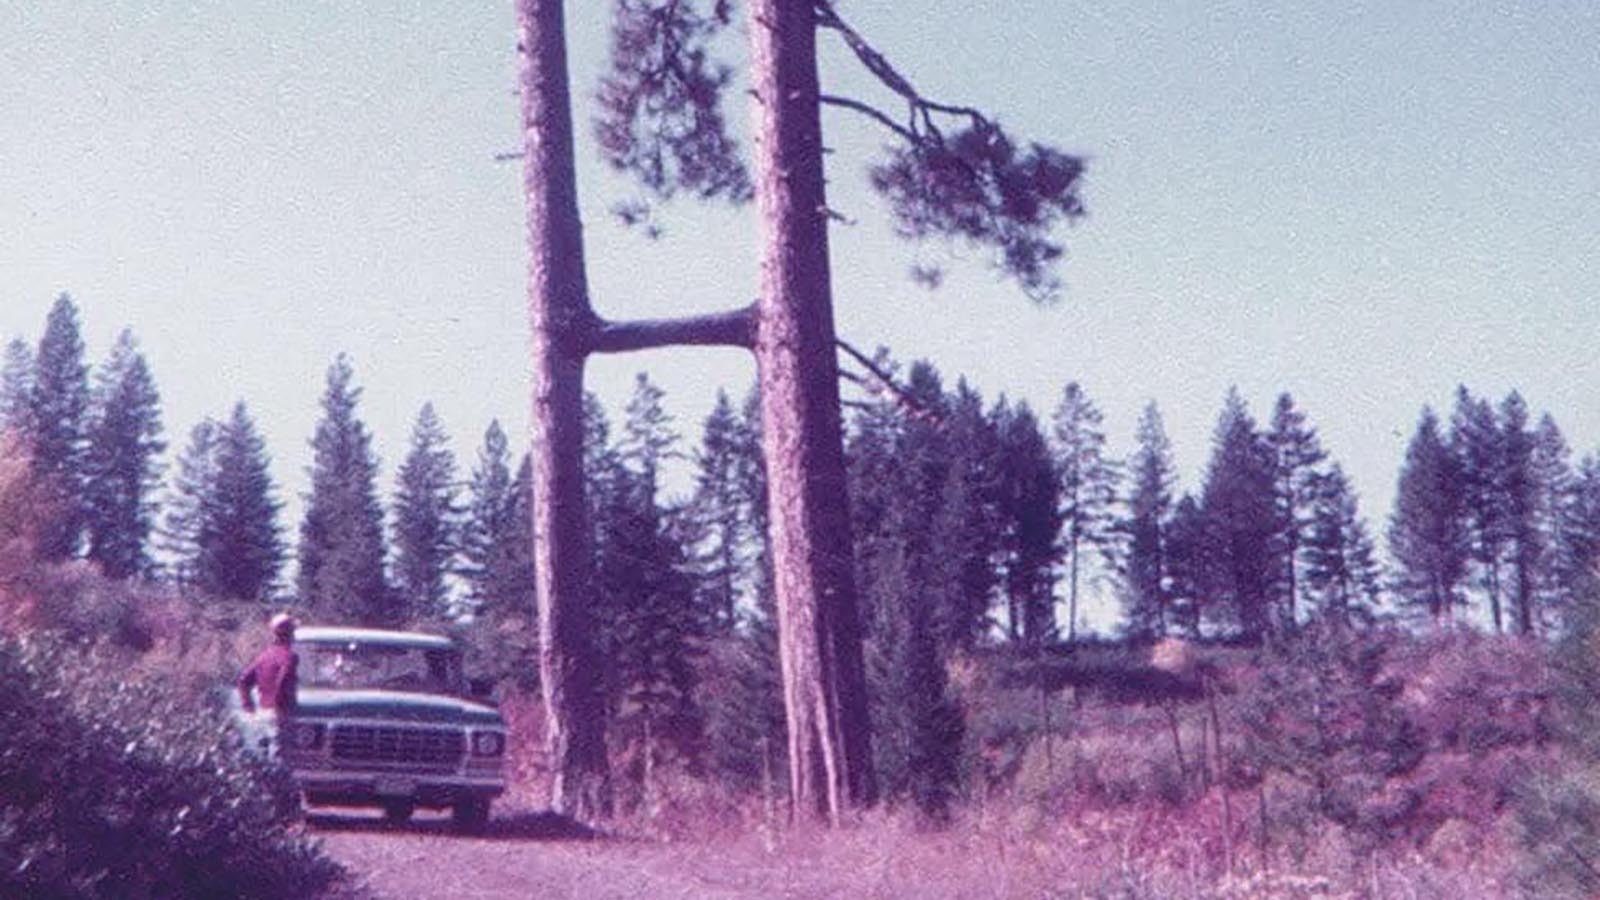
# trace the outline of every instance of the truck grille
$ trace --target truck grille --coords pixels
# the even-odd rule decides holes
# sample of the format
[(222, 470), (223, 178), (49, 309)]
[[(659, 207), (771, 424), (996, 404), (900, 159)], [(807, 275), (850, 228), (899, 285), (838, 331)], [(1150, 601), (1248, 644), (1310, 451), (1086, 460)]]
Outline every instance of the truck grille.
[(451, 768), (458, 766), (465, 750), (465, 737), (462, 731), (454, 729), (353, 725), (339, 725), (334, 728), (331, 743), (332, 756), (337, 761), (395, 765), (400, 767)]

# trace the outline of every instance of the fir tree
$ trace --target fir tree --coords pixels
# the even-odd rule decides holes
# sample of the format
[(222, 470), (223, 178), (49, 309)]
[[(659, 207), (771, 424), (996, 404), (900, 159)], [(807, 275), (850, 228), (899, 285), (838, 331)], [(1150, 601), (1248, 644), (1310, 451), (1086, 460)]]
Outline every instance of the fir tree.
[(452, 570), (457, 547), (460, 511), (455, 501), (455, 461), (447, 446), (447, 436), (431, 402), (422, 405), (412, 431), (408, 453), (398, 472), (394, 511), (394, 584), (400, 601), (412, 619), (440, 618), (449, 614), (447, 574)]
[(1267, 436), (1274, 458), (1274, 500), (1278, 518), (1275, 545), (1278, 561), (1278, 575), (1274, 585), (1275, 603), (1273, 612), (1280, 628), (1291, 629), (1296, 625), (1299, 615), (1301, 548), (1311, 527), (1311, 513), (1320, 464), (1326, 457), (1315, 430), (1307, 424), (1305, 414), (1297, 409), (1290, 394), (1285, 392), (1277, 398), (1270, 430)]
[(1373, 620), (1379, 598), (1379, 576), (1372, 543), (1364, 523), (1359, 516), (1357, 500), (1340, 466), (1334, 464), (1329, 470), (1316, 476), (1312, 483), (1312, 512), (1305, 544), (1305, 580), (1309, 598), (1313, 601), (1317, 615), (1337, 628), (1344, 628), (1356, 623), (1369, 623)]
[(208, 418), (195, 425), (190, 431), (188, 443), (178, 457), (175, 474), (163, 504), (164, 513), (156, 538), (158, 548), (169, 561), (168, 572), (173, 582), (185, 586), (196, 585), (205, 566), (202, 556), (202, 547), (211, 545), (216, 530), (209, 519), (209, 502), (216, 494), (218, 432), (219, 424)]
[(31, 444), (32, 425), (29, 419), (35, 372), (34, 350), (22, 338), (15, 338), (7, 343), (3, 360), (0, 364), (0, 432), (12, 431)]
[(1271, 446), (1257, 429), (1237, 389), (1230, 389), (1216, 429), (1213, 452), (1200, 504), (1212, 549), (1217, 555), (1204, 591), (1217, 605), (1217, 611), (1227, 613), (1247, 641), (1256, 642), (1267, 636), (1272, 626), (1269, 603), (1271, 586), (1275, 575), (1273, 540), (1278, 521), (1273, 492), (1274, 460)]
[(87, 426), (87, 447), (84, 460), (84, 489), (87, 554), (112, 579), (151, 574), (153, 565), (148, 544), (156, 513), (151, 496), (159, 481), (158, 455), (165, 449), (159, 411), (159, 396), (145, 360), (130, 330), (122, 331), (107, 362), (97, 374)]
[(1142, 412), (1136, 435), (1137, 447), (1128, 466), (1133, 481), (1127, 501), (1128, 516), (1120, 525), (1126, 544), (1124, 571), (1127, 627), (1130, 634), (1139, 637), (1156, 637), (1165, 635), (1172, 624), (1171, 603), (1170, 526), (1173, 504), (1174, 467), (1171, 448), (1158, 407), (1152, 400)]
[(278, 516), (282, 505), (276, 499), (264, 442), (243, 401), (235, 404), (228, 419), (217, 431), (214, 480), (204, 506), (206, 527), (202, 535), (198, 584), (204, 589), (219, 596), (264, 603), (273, 600), (286, 551)]
[(1076, 382), (1068, 382), (1055, 413), (1053, 434), (1060, 473), (1064, 551), (1068, 567), (1068, 642), (1075, 640), (1078, 615), (1079, 586), (1084, 567), (1082, 556), (1085, 549), (1094, 549), (1109, 557), (1113, 542), (1111, 510), (1116, 498), (1118, 470), (1104, 455), (1105, 437), (1102, 426), (1102, 414)]
[(314, 452), (310, 488), (300, 529), (297, 587), (301, 602), (327, 618), (342, 618), (364, 625), (392, 626), (404, 623), (405, 611), (395, 600), (385, 578), (383, 515), (375, 487), (378, 464), (371, 450), (369, 433), (356, 414), (360, 391), (353, 383), (354, 370), (346, 357), (340, 354), (328, 371), (326, 388), (321, 401), (322, 414), (311, 442)]
[(1431, 408), (1424, 407), (1415, 433), (1409, 444), (1399, 481), (1388, 533), (1389, 550), (1396, 565), (1395, 588), (1403, 602), (1426, 611), (1434, 623), (1452, 620), (1456, 608), (1464, 602), (1461, 590), (1467, 571), (1470, 541), (1463, 509), (1463, 480), (1459, 472), (1459, 461), (1441, 436), (1439, 420)]
[(33, 428), (32, 454), (34, 476), (50, 499), (54, 513), (40, 531), (39, 550), (42, 559), (63, 561), (78, 554), (82, 541), (85, 515), (84, 490), (89, 388), (77, 307), (68, 295), (61, 294), (51, 308), (38, 349), (27, 417)]

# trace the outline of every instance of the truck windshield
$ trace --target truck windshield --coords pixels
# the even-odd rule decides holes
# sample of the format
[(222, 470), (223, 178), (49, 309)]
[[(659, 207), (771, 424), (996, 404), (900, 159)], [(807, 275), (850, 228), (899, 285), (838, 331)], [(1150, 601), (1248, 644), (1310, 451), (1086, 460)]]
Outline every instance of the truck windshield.
[(461, 653), (452, 649), (434, 649), (386, 644), (349, 642), (345, 643), (300, 643), (295, 647), (301, 658), (300, 685), (312, 688), (381, 689), (437, 693), (460, 694), (462, 686)]

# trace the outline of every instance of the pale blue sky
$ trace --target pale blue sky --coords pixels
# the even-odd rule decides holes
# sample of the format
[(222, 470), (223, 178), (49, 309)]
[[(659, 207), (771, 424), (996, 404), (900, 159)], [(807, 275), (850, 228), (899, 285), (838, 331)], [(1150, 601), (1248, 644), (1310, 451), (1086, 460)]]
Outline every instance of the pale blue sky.
[[(949, 379), (964, 373), (991, 398), (1003, 390), (1048, 414), (1067, 379), (1078, 379), (1105, 412), (1114, 451), (1126, 452), (1140, 407), (1152, 397), (1163, 407), (1187, 489), (1197, 486), (1224, 391), (1237, 383), (1262, 419), (1278, 390), (1291, 390), (1353, 479), (1380, 533), (1404, 447), (1423, 403), (1446, 407), (1457, 381), (1497, 398), (1513, 387), (1556, 418), (1580, 453), (1600, 448), (1600, 302), (1600, 13), (1592, 2), (1153, 3), (1096, 4), (1019, 0), (978, 11), (956, 0), (893, 4), (841, 0), (841, 9), (931, 95), (986, 107), (1019, 133), (1089, 155), (1088, 218), (1071, 232), (1062, 302), (1037, 309), (968, 250), (896, 243), (861, 178), (880, 135), (847, 112), (828, 113), (832, 204), (858, 221), (833, 232), (839, 329), (852, 342), (934, 360)], [(263, 425), (286, 499), (300, 492), (324, 369), (339, 350), (352, 354), (388, 490), (417, 407), (435, 401), (466, 469), (491, 415), (525, 432), (528, 388), (519, 166), (491, 161), (516, 143), (512, 3), (76, 2), (0, 5), (0, 336), (37, 339), (50, 299), (68, 289), (81, 304), (92, 360), (101, 360), (121, 327), (136, 329), (160, 384), (171, 442), (243, 397)], [(596, 164), (586, 128), (610, 3), (569, 4), (589, 270), (596, 303), (607, 316), (662, 315), (743, 304), (756, 289), (751, 211), (674, 206), (656, 244), (614, 225), (604, 210), (629, 190)], [(641, 367), (652, 372), (686, 430), (703, 417), (718, 386), (742, 393), (754, 370), (739, 351), (691, 350), (598, 360), (590, 383), (615, 407)], [(836, 47), (824, 53), (824, 77), (835, 92), (870, 90)], [(911, 261), (947, 262), (945, 287), (931, 294), (903, 277)], [(738, 94), (728, 114), (742, 127), (749, 113)]]

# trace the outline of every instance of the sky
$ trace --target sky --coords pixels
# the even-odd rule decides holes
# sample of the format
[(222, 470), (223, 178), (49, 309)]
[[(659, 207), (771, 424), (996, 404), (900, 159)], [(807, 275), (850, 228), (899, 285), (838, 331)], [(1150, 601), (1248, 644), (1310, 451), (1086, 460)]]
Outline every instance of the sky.
[[(1113, 454), (1129, 453), (1138, 412), (1153, 399), (1163, 412), (1185, 491), (1199, 488), (1223, 394), (1236, 384), (1262, 421), (1279, 391), (1290, 391), (1351, 479), (1380, 535), (1405, 449), (1424, 403), (1447, 412), (1457, 383), (1497, 399), (1513, 388), (1556, 420), (1579, 455), (1600, 449), (1600, 103), (1600, 6), (1584, 0), (1517, 2), (1064, 3), (1059, 0), (893, 4), (840, 0), (839, 10), (929, 96), (986, 109), (1016, 134), (1086, 156), (1085, 219), (1066, 231), (1065, 291), (1053, 305), (1034, 305), (974, 248), (898, 241), (864, 178), (887, 136), (843, 109), (825, 112), (831, 205), (849, 219), (831, 233), (838, 330), (847, 341), (933, 362), (950, 383), (963, 374), (991, 400), (1002, 392), (1047, 416), (1072, 379), (1102, 408)], [(91, 363), (103, 360), (120, 329), (134, 329), (161, 389), (168, 441), (179, 447), (194, 423), (245, 400), (265, 435), (293, 536), (325, 370), (337, 353), (350, 354), (388, 493), (419, 406), (436, 404), (465, 475), (491, 417), (526, 444), (529, 378), (520, 164), (494, 161), (519, 139), (512, 3), (64, 1), (0, 4), (0, 339), (38, 340), (50, 302), (65, 290), (79, 303)], [(743, 305), (755, 296), (757, 223), (752, 210), (677, 201), (658, 211), (664, 236), (652, 242), (607, 212), (636, 192), (599, 163), (588, 126), (605, 57), (609, 3), (581, 2), (568, 9), (588, 271), (596, 306), (607, 318), (656, 317)], [(690, 438), (721, 388), (742, 396), (754, 367), (739, 349), (679, 349), (595, 359), (589, 385), (616, 411), (641, 370), (663, 387), (679, 428)], [(821, 62), (826, 89), (893, 106), (826, 33)], [(942, 265), (946, 281), (933, 292), (906, 277), (913, 263)], [(735, 89), (727, 115), (744, 133), (749, 101)], [(742, 36), (725, 48), (742, 65)]]

